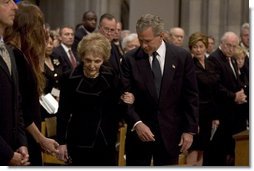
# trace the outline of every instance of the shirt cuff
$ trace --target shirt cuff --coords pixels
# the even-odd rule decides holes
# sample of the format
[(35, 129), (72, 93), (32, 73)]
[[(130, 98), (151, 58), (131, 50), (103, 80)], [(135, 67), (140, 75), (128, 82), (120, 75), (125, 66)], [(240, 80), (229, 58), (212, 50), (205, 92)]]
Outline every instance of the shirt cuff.
[(133, 126), (131, 130), (133, 132), (135, 129), (136, 125), (142, 122), (143, 121), (137, 121)]

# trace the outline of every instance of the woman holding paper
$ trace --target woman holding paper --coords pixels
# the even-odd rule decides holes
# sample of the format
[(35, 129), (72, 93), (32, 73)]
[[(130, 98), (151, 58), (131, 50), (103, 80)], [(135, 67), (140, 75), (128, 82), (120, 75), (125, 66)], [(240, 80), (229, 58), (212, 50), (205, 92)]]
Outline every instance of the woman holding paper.
[[(53, 50), (53, 34), (50, 34), (49, 32), (49, 34), (46, 46), (46, 53), (44, 65), (44, 71), (43, 73), (45, 77), (46, 84), (44, 90), (44, 97), (47, 96), (45, 97), (55, 98), (56, 101), (59, 101), (60, 90), (60, 86), (62, 79), (62, 73), (63, 75), (62, 68), (62, 62), (59, 57), (55, 56), (54, 57), (51, 55)], [(45, 118), (54, 117), (55, 117), (55, 110), (51, 111), (47, 110), (48, 109), (44, 107), (41, 108), (42, 119), (44, 120)]]
[(64, 80), (61, 89), (58, 114), (57, 115), (57, 139), (60, 144), (58, 158), (67, 162), (68, 160), (72, 159), (72, 165), (81, 166), (109, 166), (116, 165), (116, 153), (115, 149), (118, 127), (118, 122), (120, 119), (120, 111), (117, 112), (120, 95), (116, 88), (117, 79), (112, 69), (101, 64), (109, 60), (111, 47), (109, 40), (99, 33), (91, 33), (83, 38), (79, 44), (78, 48), (78, 52), (81, 59), (81, 64), (69, 75)]

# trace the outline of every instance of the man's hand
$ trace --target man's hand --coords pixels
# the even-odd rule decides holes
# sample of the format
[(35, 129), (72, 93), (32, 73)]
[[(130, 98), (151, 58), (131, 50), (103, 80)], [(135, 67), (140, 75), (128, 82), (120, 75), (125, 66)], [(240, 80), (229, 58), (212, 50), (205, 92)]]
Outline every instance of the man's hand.
[(183, 133), (181, 137), (181, 139), (179, 145), (180, 146), (182, 146), (180, 150), (180, 152), (186, 153), (188, 149), (189, 149), (192, 144), (193, 140), (193, 135), (190, 133)]
[(27, 148), (28, 147), (22, 146), (18, 148), (14, 154), (12, 158), (9, 162), (9, 165), (12, 166), (25, 166), (30, 165), (29, 158), (29, 156)]
[(26, 146), (22, 146), (18, 148), (17, 151), (19, 153), (23, 156), (22, 157), (21, 165), (25, 166), (30, 165), (29, 158), (28, 150)]
[(246, 96), (243, 89), (241, 89), (241, 90), (235, 93), (235, 102), (238, 104), (242, 104), (247, 102), (246, 98), (248, 97)]
[(151, 131), (149, 127), (142, 122), (138, 123), (135, 127), (136, 128), (134, 128), (140, 139), (140, 140), (144, 142), (155, 141), (154, 135)]
[(120, 96), (122, 97), (120, 97), (123, 102), (129, 104), (133, 104), (135, 100), (135, 98), (133, 94), (129, 92), (125, 92)]

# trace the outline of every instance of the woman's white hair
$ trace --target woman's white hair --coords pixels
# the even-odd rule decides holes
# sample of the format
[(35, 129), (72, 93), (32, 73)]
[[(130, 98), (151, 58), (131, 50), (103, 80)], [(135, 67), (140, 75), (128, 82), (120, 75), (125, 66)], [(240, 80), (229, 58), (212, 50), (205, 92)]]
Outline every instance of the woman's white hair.
[(128, 43), (133, 40), (137, 38), (138, 38), (138, 37), (137, 33), (132, 33), (123, 38), (122, 43), (122, 48), (125, 49)]

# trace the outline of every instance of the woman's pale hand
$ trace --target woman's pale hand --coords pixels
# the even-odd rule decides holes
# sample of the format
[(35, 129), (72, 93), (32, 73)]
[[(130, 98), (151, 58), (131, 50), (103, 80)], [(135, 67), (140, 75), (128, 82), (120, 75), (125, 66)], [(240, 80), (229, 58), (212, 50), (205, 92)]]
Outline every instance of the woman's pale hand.
[(121, 96), (121, 100), (125, 103), (129, 104), (133, 104), (135, 100), (135, 98), (133, 94), (129, 92), (124, 92)]
[(69, 156), (68, 153), (67, 149), (67, 145), (59, 145), (61, 146), (57, 146), (59, 147), (57, 148), (59, 152), (58, 151), (57, 157), (58, 159), (64, 161), (64, 162), (68, 162), (69, 157), (67, 156)]
[(48, 138), (44, 136), (40, 139), (39, 143), (42, 149), (46, 152), (53, 155), (57, 154), (59, 151), (57, 148), (59, 145), (54, 139)]

